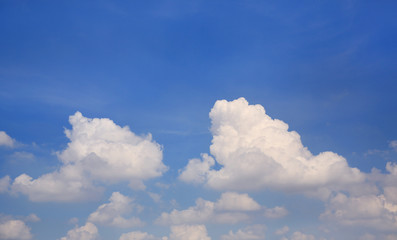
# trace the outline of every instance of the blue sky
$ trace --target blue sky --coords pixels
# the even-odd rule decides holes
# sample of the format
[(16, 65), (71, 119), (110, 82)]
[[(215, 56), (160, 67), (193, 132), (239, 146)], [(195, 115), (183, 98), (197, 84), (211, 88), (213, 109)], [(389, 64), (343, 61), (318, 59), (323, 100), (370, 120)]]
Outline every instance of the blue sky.
[[(397, 127), (397, 94), (397, 28), (396, 3), (392, 1), (132, 1), (4, 1), (0, 3), (0, 239), (83, 239), (82, 234), (87, 234), (86, 239), (187, 239), (184, 232), (194, 239), (361, 239), (397, 239)], [(369, 213), (359, 206), (374, 206)], [(184, 216), (189, 207), (194, 216)], [(29, 176), (33, 179), (21, 181), (20, 176)], [(208, 214), (198, 219), (200, 211)]]

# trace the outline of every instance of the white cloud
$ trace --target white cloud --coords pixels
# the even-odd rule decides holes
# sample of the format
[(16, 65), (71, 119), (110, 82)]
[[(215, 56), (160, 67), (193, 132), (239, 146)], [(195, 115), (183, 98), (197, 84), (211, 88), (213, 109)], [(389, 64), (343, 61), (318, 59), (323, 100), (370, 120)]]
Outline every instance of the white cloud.
[(240, 194), (233, 192), (227, 192), (222, 194), (220, 199), (218, 200), (216, 204), (216, 208), (219, 210), (240, 211), (253, 211), (258, 210), (262, 207), (259, 204), (246, 194)]
[(395, 151), (397, 151), (397, 140), (394, 140), (389, 143), (389, 147), (393, 149)]
[(277, 235), (282, 235), (286, 234), (290, 230), (288, 226), (285, 226), (281, 228), (276, 230), (275, 233)]
[(98, 198), (103, 193), (103, 189), (99, 187), (93, 186), (92, 182), (84, 175), (82, 169), (74, 165), (66, 165), (57, 171), (43, 175), (39, 178), (35, 179), (25, 174), (23, 174), (17, 177), (12, 184), (11, 188), (13, 193), (22, 193), (28, 196), (30, 200), (39, 202), (46, 201), (66, 202), (77, 201), (90, 200)]
[(111, 120), (106, 118), (100, 119), (97, 118), (91, 119), (85, 117), (79, 112), (69, 117), (69, 121), (73, 127), (71, 130), (65, 130), (65, 134), (71, 140), (66, 149), (58, 155), (64, 164), (81, 163), (94, 179), (113, 182), (124, 180), (132, 180), (137, 179), (142, 180), (160, 176), (167, 169), (162, 162), (162, 150), (160, 145), (153, 141), (151, 135), (143, 136), (138, 136), (131, 132), (128, 126), (122, 127), (118, 126)]
[(204, 200), (200, 198), (196, 200), (196, 205), (185, 210), (177, 211), (179, 210), (174, 209), (171, 213), (167, 213), (163, 212), (160, 217), (156, 221), (156, 223), (166, 225), (190, 223), (202, 223), (206, 222), (212, 218), (214, 214), (214, 202)]
[[(369, 181), (378, 186), (377, 192), (351, 193), (338, 193), (329, 200), (326, 204), (326, 210), (320, 217), (330, 223), (333, 223), (344, 226), (352, 226), (379, 231), (390, 232), (388, 231), (396, 232), (397, 226), (397, 189), (395, 185), (397, 181), (397, 164), (387, 163), (386, 169), (390, 174), (382, 174), (377, 170), (373, 170), (367, 177)], [(365, 188), (367, 185), (358, 185), (357, 188)]]
[(293, 233), (290, 240), (315, 240), (315, 237), (314, 236), (309, 234), (305, 234), (301, 232), (298, 231)]
[(32, 235), (30, 231), (30, 228), (21, 220), (17, 220), (6, 218), (2, 219), (0, 219), (0, 239), (9, 240), (25, 240), (32, 239)]
[(161, 202), (161, 196), (162, 195), (151, 192), (148, 192), (148, 194), (152, 199), (153, 201), (157, 203)]
[(179, 177), (182, 181), (196, 183), (201, 183), (205, 182), (208, 177), (209, 172), (211, 167), (215, 164), (215, 160), (207, 154), (202, 154), (202, 161), (199, 159), (193, 159), (189, 161), (183, 172), (182, 171)]
[(97, 227), (93, 224), (89, 222), (87, 222), (84, 226), (80, 227), (77, 227), (77, 226), (73, 229), (68, 231), (67, 236), (65, 237), (63, 237), (59, 240), (93, 240), (98, 239), (99, 235), (98, 236), (98, 231)]
[(35, 214), (32, 214), (28, 215), (26, 218), (25, 216), (25, 221), (28, 222), (39, 222), (41, 219)]
[(209, 156), (203, 155), (203, 162), (196, 159), (191, 160), (180, 175), (180, 179), (187, 182), (205, 182), (208, 187), (223, 190), (254, 190), (270, 188), (288, 191), (300, 191), (305, 192), (324, 187), (343, 188), (347, 185), (364, 181), (364, 176), (357, 168), (350, 168), (344, 158), (332, 152), (324, 152), (314, 156), (307, 148), (302, 145), (299, 134), (294, 131), (288, 131), (288, 125), (280, 120), (270, 118), (265, 112), (264, 108), (259, 105), (249, 105), (244, 97), (230, 102), (223, 100), (216, 102), (210, 113), (212, 124), (211, 130), (213, 137), (210, 151), (218, 164), (222, 166), (219, 170), (211, 169), (214, 164)]
[(335, 222), (341, 225), (348, 226), (358, 226), (385, 231), (396, 231), (397, 227), (397, 205), (388, 202), (383, 195), (367, 195), (356, 197), (349, 197), (344, 194), (340, 193), (330, 200), (326, 207), (326, 211), (321, 215), (321, 219)]
[(16, 142), (15, 140), (8, 135), (7, 134), (6, 132), (2, 131), (0, 131), (0, 146), (2, 146), (11, 147), (11, 148), (15, 146)]
[(239, 229), (235, 234), (231, 230), (228, 235), (224, 235), (220, 238), (223, 240), (256, 240), (254, 239), (260, 240), (264, 240), (265, 238), (265, 231), (266, 227), (263, 225), (252, 225), (254, 226), (249, 226), (243, 229)]
[(135, 231), (136, 232), (131, 232), (120, 235), (122, 236), (118, 239), (121, 240), (157, 240), (158, 238), (145, 232)]
[(184, 210), (178, 210), (174, 209), (171, 213), (167, 213), (163, 212), (160, 217), (156, 221), (156, 223), (165, 225), (170, 224), (170, 225), (174, 224), (199, 223), (213, 222), (218, 223), (236, 223), (250, 218), (247, 212), (260, 210), (261, 206), (246, 194), (240, 194), (232, 192), (226, 192), (221, 195), (220, 199), (216, 202), (208, 201), (200, 198), (196, 200), (196, 205)]
[(123, 195), (118, 192), (114, 192), (109, 200), (111, 202), (99, 206), (97, 210), (89, 215), (88, 220), (90, 222), (98, 223), (98, 224), (111, 226), (123, 228), (127, 228), (141, 226), (144, 224), (140, 219), (135, 217), (129, 218), (124, 218), (123, 215), (126, 215), (132, 212), (133, 207), (139, 208), (141, 206), (136, 206), (130, 198)]
[(74, 115), (70, 116), (69, 121), (72, 126), (71, 130), (65, 130), (66, 135), (70, 141), (66, 149), (58, 153), (59, 158), (63, 164), (59, 170), (54, 172), (43, 175), (37, 179), (33, 179), (25, 173), (15, 179), (12, 188), (13, 192), (19, 192), (28, 195), (32, 201), (77, 201), (95, 199), (102, 193), (102, 189), (92, 183), (95, 182), (102, 182), (108, 184), (117, 183), (121, 181), (129, 181), (132, 188), (136, 188), (140, 189), (144, 188), (142, 181), (148, 179), (160, 176), (167, 169), (162, 162), (162, 150), (161, 146), (152, 140), (150, 134), (146, 136), (136, 136), (127, 126), (121, 127), (115, 124), (112, 120), (104, 118), (100, 119), (96, 118), (92, 119), (84, 117), (80, 112), (76, 112)]
[(171, 229), (170, 240), (211, 240), (211, 238), (207, 235), (207, 231), (205, 226), (203, 225), (180, 225), (176, 226), (172, 226)]
[(270, 218), (281, 218), (287, 215), (288, 215), (288, 210), (283, 207), (277, 206), (273, 208), (269, 208), (265, 210), (264, 215), (265, 217)]
[(11, 181), (9, 176), (4, 176), (6, 177), (0, 178), (0, 193), (5, 192), (7, 192), (9, 190), (10, 182)]

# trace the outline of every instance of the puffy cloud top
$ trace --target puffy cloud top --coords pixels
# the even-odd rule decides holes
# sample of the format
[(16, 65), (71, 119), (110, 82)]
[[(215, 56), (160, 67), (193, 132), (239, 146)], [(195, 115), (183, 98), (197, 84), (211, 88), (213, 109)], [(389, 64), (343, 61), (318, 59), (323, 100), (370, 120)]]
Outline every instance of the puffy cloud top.
[(129, 197), (125, 196), (118, 192), (114, 192), (110, 198), (110, 202), (102, 205), (98, 207), (96, 211), (90, 214), (88, 221), (105, 225), (123, 228), (126, 228), (143, 225), (140, 219), (134, 217), (127, 219), (122, 216), (128, 214), (131, 212), (134, 205)]
[[(216, 162), (222, 166), (219, 170), (211, 169), (214, 164), (211, 158), (205, 155), (203, 162), (196, 159), (191, 160), (181, 174), (180, 179), (189, 182), (205, 182), (209, 187), (222, 190), (226, 189), (233, 190), (251, 190), (269, 188), (286, 190), (305, 191), (315, 190), (321, 187), (336, 186), (342, 187), (347, 184), (360, 182), (364, 181), (364, 176), (357, 168), (350, 168), (344, 158), (332, 152), (324, 152), (314, 156), (302, 143), (299, 134), (294, 131), (288, 131), (288, 125), (281, 120), (273, 119), (267, 115), (264, 108), (260, 105), (250, 105), (243, 97), (230, 102), (222, 100), (216, 102), (210, 113), (212, 124), (211, 130), (213, 137), (210, 152), (215, 158)], [(191, 174), (188, 178), (185, 173)]]
[(8, 219), (6, 220), (0, 220), (0, 239), (13, 240), (27, 240), (32, 238), (32, 235), (30, 231), (30, 228), (22, 221), (20, 220)]
[(67, 148), (58, 155), (64, 164), (82, 164), (85, 168), (96, 179), (113, 181), (137, 179), (146, 179), (160, 176), (166, 169), (162, 161), (162, 150), (160, 145), (153, 141), (151, 135), (143, 136), (138, 136), (131, 132), (128, 126), (122, 127), (115, 124), (112, 120), (105, 118), (100, 119), (96, 118), (92, 119), (84, 117), (80, 112), (76, 112), (75, 114), (69, 117), (69, 121), (72, 126), (72, 130), (65, 130), (65, 134), (71, 140)]
[(115, 124), (112, 120), (105, 118), (100, 119), (96, 118), (92, 119), (84, 117), (80, 112), (77, 112), (68, 119), (73, 128), (65, 130), (65, 134), (70, 140), (66, 149), (57, 154), (63, 164), (59, 170), (43, 175), (36, 179), (33, 179), (25, 173), (15, 179), (12, 185), (12, 191), (27, 194), (32, 201), (79, 201), (90, 200), (99, 196), (102, 192), (102, 188), (94, 184), (94, 181), (109, 184), (116, 183), (122, 181), (129, 181), (131, 187), (140, 189), (144, 188), (142, 181), (148, 179), (160, 176), (167, 168), (162, 162), (162, 149), (160, 145), (153, 141), (150, 134), (146, 136), (136, 136), (127, 126), (121, 127)]
[(98, 236), (98, 231), (97, 227), (93, 224), (89, 222), (87, 222), (84, 226), (80, 227), (76, 227), (68, 232), (66, 237), (63, 237), (59, 240), (93, 240), (98, 239), (99, 235)]

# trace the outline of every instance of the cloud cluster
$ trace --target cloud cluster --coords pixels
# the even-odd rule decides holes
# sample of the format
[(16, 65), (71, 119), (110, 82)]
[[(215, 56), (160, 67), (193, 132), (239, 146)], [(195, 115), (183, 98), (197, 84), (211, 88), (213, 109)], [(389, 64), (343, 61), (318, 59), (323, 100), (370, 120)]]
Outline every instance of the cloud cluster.
[(63, 164), (61, 168), (54, 172), (43, 175), (36, 179), (32, 179), (28, 174), (23, 174), (16, 178), (12, 185), (12, 191), (27, 194), (32, 201), (78, 201), (97, 198), (102, 192), (102, 188), (93, 184), (93, 181), (109, 184), (125, 181), (130, 181), (131, 187), (142, 188), (144, 180), (160, 176), (167, 168), (162, 162), (162, 147), (151, 139), (151, 135), (143, 136), (136, 136), (127, 126), (121, 127), (115, 124), (112, 120), (104, 118), (100, 119), (96, 118), (92, 119), (84, 117), (80, 112), (77, 112), (68, 119), (73, 128), (65, 130), (66, 135), (70, 141), (66, 149), (58, 153), (59, 158)]
[(141, 226), (144, 224), (140, 219), (135, 217), (129, 218), (124, 218), (123, 216), (128, 214), (132, 212), (133, 207), (140, 209), (140, 206), (134, 204), (132, 199), (119, 193), (120, 192), (113, 192), (109, 200), (111, 202), (99, 206), (97, 210), (89, 215), (88, 220), (89, 222), (98, 223), (98, 224), (110, 226), (122, 228), (128, 228)]
[(249, 226), (243, 229), (239, 229), (235, 234), (231, 230), (228, 235), (224, 235), (220, 238), (223, 240), (264, 240), (265, 238), (265, 231), (266, 227), (263, 225), (252, 225), (254, 226)]
[[(0, 219), (0, 239), (13, 240), (27, 240), (32, 239), (31, 228), (26, 225), (24, 221), (18, 219), (14, 219), (10, 217), (1, 216)], [(36, 215), (32, 215), (30, 216), (34, 216), (38, 217)]]
[(387, 163), (386, 169), (390, 174), (382, 174), (376, 171), (370, 174), (369, 178), (376, 182), (379, 187), (378, 192), (373, 194), (362, 194), (358, 195), (339, 193), (332, 197), (326, 205), (326, 211), (320, 216), (324, 220), (330, 221), (345, 226), (357, 226), (364, 227), (367, 229), (374, 229), (378, 231), (396, 231), (397, 227), (397, 189), (396, 185), (397, 179), (397, 164)]
[(11, 147), (11, 148), (15, 146), (16, 142), (14, 139), (9, 136), (6, 132), (2, 131), (0, 131), (0, 146), (2, 146)]
[(98, 236), (98, 231), (97, 227), (93, 224), (89, 222), (88, 222), (83, 226), (79, 227), (77, 226), (73, 229), (69, 231), (68, 230), (67, 236), (61, 238), (60, 240), (93, 240), (98, 239), (99, 235)]
[(160, 238), (157, 238), (154, 236), (145, 232), (137, 231), (133, 232), (131, 232), (120, 235), (122, 236), (118, 239), (121, 240), (157, 240)]
[[(219, 223), (227, 223), (232, 224), (249, 219), (250, 217), (249, 212), (256, 212), (265, 209), (265, 213), (268, 211), (275, 212), (280, 211), (277, 209), (282, 209), (286, 211), (283, 207), (276, 207), (272, 209), (267, 209), (261, 206), (247, 194), (241, 194), (234, 192), (226, 192), (221, 195), (217, 202), (208, 201), (200, 198), (196, 200), (196, 205), (184, 210), (173, 210), (169, 213), (163, 212), (160, 217), (156, 221), (156, 223), (166, 225), (173, 225), (190, 223), (206, 223), (210, 222)], [(280, 213), (278, 217), (282, 217)]]
[[(204, 183), (209, 187), (221, 190), (255, 190), (268, 188), (286, 191), (300, 191), (305, 192), (324, 187), (335, 189), (343, 188), (347, 185), (362, 182), (365, 177), (358, 169), (349, 167), (345, 159), (333, 152), (323, 152), (314, 156), (301, 142), (299, 134), (294, 131), (288, 131), (288, 125), (281, 120), (273, 119), (267, 115), (264, 108), (260, 105), (249, 105), (244, 97), (230, 102), (223, 100), (216, 102), (210, 113), (212, 124), (211, 131), (213, 135), (212, 144), (209, 149), (215, 159), (207, 155), (203, 155), (203, 160), (191, 159), (180, 175), (180, 179), (187, 182)], [(213, 168), (215, 162), (222, 167), (218, 170)]]
[(183, 224), (181, 225), (177, 225), (171, 226), (171, 231), (169, 237), (166, 236), (159, 238), (145, 232), (136, 231), (122, 234), (119, 240), (212, 240), (208, 235), (205, 225), (189, 225)]

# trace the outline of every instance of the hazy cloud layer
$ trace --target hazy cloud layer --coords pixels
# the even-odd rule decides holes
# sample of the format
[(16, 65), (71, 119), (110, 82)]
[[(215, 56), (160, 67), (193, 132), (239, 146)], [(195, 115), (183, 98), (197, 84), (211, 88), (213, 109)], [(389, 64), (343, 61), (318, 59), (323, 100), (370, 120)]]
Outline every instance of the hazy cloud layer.
[(122, 181), (129, 181), (132, 188), (142, 188), (144, 180), (160, 176), (167, 169), (162, 162), (162, 150), (161, 146), (152, 140), (150, 134), (146, 136), (137, 136), (127, 127), (121, 127), (115, 124), (112, 120), (104, 118), (100, 119), (96, 118), (92, 119), (84, 117), (80, 112), (77, 112), (68, 119), (73, 128), (65, 130), (66, 135), (70, 141), (66, 149), (58, 153), (58, 157), (62, 161), (63, 165), (59, 170), (51, 173), (45, 174), (36, 179), (31, 178), (28, 174), (23, 174), (16, 178), (12, 185), (13, 192), (19, 192), (28, 195), (32, 201), (79, 201), (95, 199), (102, 193), (103, 189), (98, 186), (93, 184), (93, 181), (109, 184), (116, 183)]

